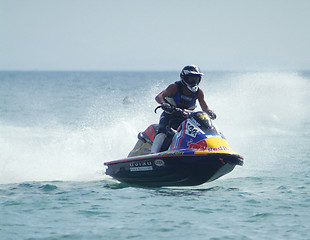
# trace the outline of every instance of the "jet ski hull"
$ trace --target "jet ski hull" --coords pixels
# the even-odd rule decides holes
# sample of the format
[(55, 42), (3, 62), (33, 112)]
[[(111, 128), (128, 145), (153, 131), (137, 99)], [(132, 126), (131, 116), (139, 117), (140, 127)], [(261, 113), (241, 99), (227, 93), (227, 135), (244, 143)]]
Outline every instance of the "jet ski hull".
[(170, 131), (171, 138), (166, 137), (167, 143), (162, 146), (161, 152), (154, 154), (150, 154), (152, 145), (157, 131), (156, 125), (151, 125), (143, 132), (138, 134), (138, 141), (133, 150), (129, 153), (128, 158), (104, 163), (107, 167), (106, 174), (121, 182), (133, 185), (152, 187), (175, 186), (193, 186), (212, 181), (232, 171), (236, 165), (243, 165), (243, 159), (240, 155), (233, 151), (223, 135), (213, 123), (207, 114), (203, 112), (192, 112), (187, 115), (186, 121), (185, 119), (176, 131)]
[(155, 154), (124, 159), (105, 163), (107, 167), (106, 174), (124, 183), (134, 185), (152, 187), (175, 186), (193, 186), (216, 180), (218, 178), (232, 171), (236, 165), (243, 165), (243, 159), (240, 155), (234, 154), (215, 153), (213, 154), (183, 154), (179, 155), (169, 153), (171, 154)]

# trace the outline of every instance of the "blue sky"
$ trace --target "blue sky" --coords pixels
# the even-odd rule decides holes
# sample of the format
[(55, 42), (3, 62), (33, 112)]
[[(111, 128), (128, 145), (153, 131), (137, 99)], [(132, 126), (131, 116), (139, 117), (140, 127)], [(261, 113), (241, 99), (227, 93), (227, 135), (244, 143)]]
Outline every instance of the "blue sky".
[(66, 0), (0, 0), (0, 70), (159, 70), (179, 70), (186, 64), (196, 64), (203, 70), (270, 71), (283, 71), (310, 70), (310, 13), (310, 1), (306, 0), (184, 0)]

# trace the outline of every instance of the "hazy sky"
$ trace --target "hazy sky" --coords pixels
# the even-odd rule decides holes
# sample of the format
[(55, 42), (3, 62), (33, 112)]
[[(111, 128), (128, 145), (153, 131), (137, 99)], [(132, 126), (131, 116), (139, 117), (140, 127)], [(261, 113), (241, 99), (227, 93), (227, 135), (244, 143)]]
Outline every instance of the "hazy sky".
[(0, 70), (180, 70), (184, 65), (195, 64), (206, 70), (265, 70), (269, 71), (310, 69), (310, 0), (122, 0), (0, 0)]

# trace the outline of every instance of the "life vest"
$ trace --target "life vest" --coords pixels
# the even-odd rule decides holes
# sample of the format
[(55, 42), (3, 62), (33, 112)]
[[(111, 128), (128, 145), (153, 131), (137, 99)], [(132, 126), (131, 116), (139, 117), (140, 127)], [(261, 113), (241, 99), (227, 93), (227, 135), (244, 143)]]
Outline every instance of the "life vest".
[(174, 96), (170, 97), (166, 97), (165, 99), (168, 103), (173, 105), (174, 106), (179, 108), (184, 109), (194, 110), (196, 107), (196, 101), (198, 97), (199, 88), (195, 93), (190, 92), (192, 93), (188, 95), (184, 93), (183, 89), (183, 85), (180, 80), (174, 83), (177, 84), (178, 88), (177, 92)]

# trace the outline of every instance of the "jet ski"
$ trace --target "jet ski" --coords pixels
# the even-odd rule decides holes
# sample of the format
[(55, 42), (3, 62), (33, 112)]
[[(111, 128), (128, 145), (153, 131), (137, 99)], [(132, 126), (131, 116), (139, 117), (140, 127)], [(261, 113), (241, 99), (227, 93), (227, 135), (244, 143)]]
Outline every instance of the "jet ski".
[(104, 163), (107, 167), (106, 174), (123, 183), (140, 186), (151, 187), (182, 186), (194, 186), (213, 181), (230, 172), (234, 169), (236, 165), (242, 166), (244, 160), (242, 156), (232, 150), (221, 131), (215, 125), (210, 118), (207, 113), (200, 111), (196, 112), (175, 108), (179, 113), (186, 117), (177, 130), (171, 129), (168, 133), (160, 152), (155, 154), (151, 154), (151, 147), (155, 136), (158, 130), (158, 124), (151, 124), (145, 131), (138, 133), (138, 141), (133, 149), (126, 158), (114, 161)]

